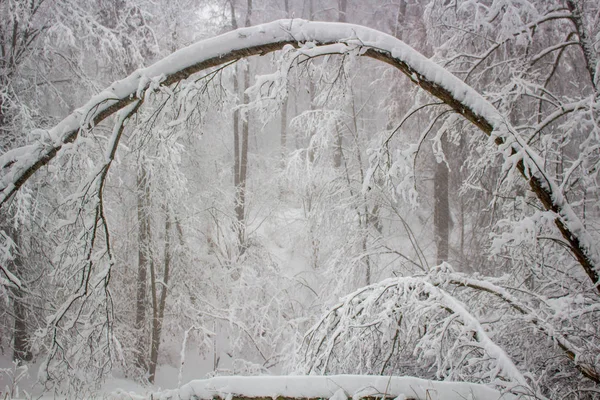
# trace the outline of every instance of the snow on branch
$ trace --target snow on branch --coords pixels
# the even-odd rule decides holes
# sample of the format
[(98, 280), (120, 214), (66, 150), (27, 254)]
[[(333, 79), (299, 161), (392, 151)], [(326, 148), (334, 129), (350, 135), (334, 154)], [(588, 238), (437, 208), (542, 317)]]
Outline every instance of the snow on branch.
[(306, 372), (324, 374), (352, 369), (353, 365), (368, 362), (368, 367), (383, 374), (390, 366), (395, 370), (402, 370), (403, 356), (418, 355), (420, 364), (430, 366), (426, 369), (435, 371), (435, 379), (463, 380), (489, 384), (523, 395), (542, 396), (531, 388), (519, 369), (502, 348), (492, 341), (477, 319), (467, 310), (463, 304), (447, 292), (429, 282), (426, 277), (401, 277), (389, 279), (360, 289), (346, 297), (328, 313), (307, 333), (303, 346), (305, 356)]
[[(431, 271), (428, 276), (432, 284), (442, 287), (453, 286), (460, 286), (488, 293), (508, 304), (516, 311), (523, 316), (522, 320), (526, 325), (531, 325), (539, 332), (545, 335), (561, 349), (582, 375), (596, 383), (600, 383), (600, 360), (594, 356), (600, 349), (590, 341), (583, 342), (590, 347), (586, 348), (573, 342), (568, 335), (561, 331), (561, 327), (565, 324), (564, 320), (572, 320), (584, 314), (592, 313), (595, 308), (596, 304), (589, 306), (582, 304), (581, 308), (587, 311), (573, 310), (573, 304), (581, 303), (581, 299), (576, 299), (563, 298), (559, 301), (540, 301), (539, 296), (536, 296), (537, 306), (531, 306), (511, 293), (505, 288), (493, 282), (490, 278), (475, 277), (453, 271), (449, 265), (445, 263)], [(576, 340), (575, 335), (570, 335)]]
[(501, 393), (482, 385), (459, 382), (439, 382), (409, 377), (371, 376), (357, 375), (336, 375), (332, 376), (261, 376), (245, 377), (241, 376), (217, 377), (205, 380), (194, 380), (178, 389), (152, 394), (150, 398), (127, 394), (125, 398), (164, 400), (186, 400), (197, 399), (210, 400), (214, 399), (243, 400), (250, 399), (305, 400), (328, 399), (342, 400), (351, 399), (372, 399), (457, 400), (471, 399), (478, 400), (514, 399), (514, 396)]
[[(0, 205), (6, 202), (25, 182), (35, 172), (54, 158), (62, 147), (76, 139), (80, 129), (95, 125), (136, 99), (143, 101), (145, 93), (158, 85), (166, 86), (187, 78), (194, 73), (238, 59), (282, 49), (286, 45), (297, 47), (304, 43), (311, 43), (317, 46), (327, 46), (325, 53), (356, 54), (380, 60), (402, 71), (416, 84), (441, 100), (478, 127), (498, 145), (505, 159), (505, 167), (519, 172), (526, 180), (545, 208), (555, 213), (555, 223), (594, 286), (600, 292), (599, 255), (594, 241), (554, 180), (545, 172), (542, 158), (534, 151), (495, 107), (472, 88), (445, 69), (396, 38), (372, 29), (351, 24), (307, 21), (294, 19), (276, 21), (261, 25), (236, 30), (194, 44), (178, 51), (149, 67), (136, 71), (128, 77), (111, 85), (52, 128), (36, 142), (11, 150), (0, 156)], [(303, 52), (308, 56), (324, 53), (304, 48)]]
[[(82, 219), (83, 223), (78, 237), (84, 254), (78, 254), (68, 258), (67, 269), (72, 276), (76, 286), (65, 300), (54, 309), (54, 313), (46, 318), (46, 327), (39, 331), (38, 338), (51, 337), (50, 343), (42, 343), (48, 353), (40, 366), (38, 378), (45, 383), (51, 380), (60, 381), (65, 370), (81, 363), (96, 366), (87, 368), (92, 371), (104, 369), (104, 363), (110, 363), (110, 348), (112, 339), (112, 297), (108, 288), (112, 268), (114, 264), (108, 222), (105, 215), (103, 194), (109, 170), (115, 158), (116, 151), (125, 127), (125, 122), (136, 112), (141, 102), (135, 101), (117, 113), (117, 120), (105, 151), (103, 162), (95, 168), (79, 187), (76, 193), (70, 196), (68, 203), (76, 204), (77, 213), (88, 217)], [(99, 345), (100, 351), (87, 346), (80, 347), (73, 338), (77, 336), (87, 338), (82, 343), (93, 342)], [(98, 242), (104, 242), (106, 257), (97, 254), (95, 247)], [(93, 315), (102, 315), (104, 322), (95, 325)], [(85, 384), (84, 374), (82, 372), (74, 382), (78, 384)], [(79, 218), (72, 218), (73, 226)]]

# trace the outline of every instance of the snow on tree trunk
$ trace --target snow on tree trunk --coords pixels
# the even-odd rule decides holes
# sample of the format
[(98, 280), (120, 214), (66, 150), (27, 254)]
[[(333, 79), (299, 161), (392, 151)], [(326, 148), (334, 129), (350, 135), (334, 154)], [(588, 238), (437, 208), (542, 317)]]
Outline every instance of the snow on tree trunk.
[(298, 47), (303, 43), (309, 44), (299, 52), (314, 56), (336, 53), (361, 55), (377, 59), (395, 67), (404, 73), (416, 84), (441, 100), (481, 129), (501, 150), (507, 169), (518, 171), (525, 179), (544, 207), (554, 213), (556, 225), (593, 285), (600, 293), (598, 267), (599, 257), (594, 241), (556, 183), (544, 170), (543, 160), (518, 134), (507, 119), (489, 102), (468, 85), (442, 67), (422, 55), (403, 42), (391, 36), (369, 28), (350, 24), (306, 21), (294, 19), (276, 21), (261, 25), (235, 30), (213, 38), (201, 41), (178, 51), (149, 67), (138, 70), (123, 80), (114, 83), (51, 129), (44, 132), (36, 142), (7, 152), (0, 157), (0, 204), (4, 203), (37, 171), (77, 138), (80, 130), (96, 124), (137, 99), (143, 101), (146, 91), (151, 91), (160, 85), (171, 85), (199, 71), (249, 56), (270, 53), (287, 45)]

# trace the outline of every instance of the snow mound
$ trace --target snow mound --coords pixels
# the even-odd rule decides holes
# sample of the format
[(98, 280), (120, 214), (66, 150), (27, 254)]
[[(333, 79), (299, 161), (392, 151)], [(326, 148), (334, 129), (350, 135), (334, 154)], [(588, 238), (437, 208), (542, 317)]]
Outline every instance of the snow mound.
[(427, 380), (411, 377), (370, 376), (358, 375), (337, 375), (333, 376), (237, 376), (219, 377), (203, 380), (194, 380), (178, 389), (155, 393), (146, 397), (137, 397), (138, 399), (171, 400), (204, 399), (211, 400), (216, 398), (225, 399), (251, 398), (256, 399), (331, 399), (340, 400), (344, 398), (358, 399), (368, 397), (378, 397), (391, 399), (440, 400), (463, 400), (467, 399), (478, 400), (513, 399), (514, 396), (501, 393), (483, 385), (461, 382), (443, 382)]

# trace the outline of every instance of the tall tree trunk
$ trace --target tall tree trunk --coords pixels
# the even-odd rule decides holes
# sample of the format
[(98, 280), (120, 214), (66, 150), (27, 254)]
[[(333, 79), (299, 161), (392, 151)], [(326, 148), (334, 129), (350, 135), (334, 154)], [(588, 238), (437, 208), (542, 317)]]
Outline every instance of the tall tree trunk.
[(149, 212), (150, 200), (149, 185), (147, 173), (143, 165), (141, 165), (137, 178), (137, 203), (138, 225), (138, 264), (136, 294), (136, 308), (134, 329), (137, 336), (136, 341), (136, 352), (135, 365), (142, 370), (146, 370), (147, 342), (147, 337), (145, 333), (146, 307), (147, 295), (147, 273), (149, 266), (152, 268), (152, 262), (150, 252), (150, 241), (151, 237), (150, 230)]
[[(316, 133), (314, 129), (311, 129), (309, 140), (308, 151), (308, 157), (310, 164), (314, 163), (315, 159), (315, 150), (313, 146), (313, 138)], [(310, 107), (311, 111), (315, 111), (315, 94), (316, 88), (311, 76), (309, 76), (309, 87), (310, 103)], [(309, 0), (309, 11), (308, 9), (309, 16), (308, 20), (313, 20), (314, 16), (314, 0)]]
[[(6, 146), (6, 148), (10, 148), (7, 145), (10, 143), (5, 143), (6, 138), (8, 133), (8, 129), (6, 127), (8, 124), (7, 118), (4, 109), (4, 100), (3, 96), (0, 96), (0, 134), (3, 139), (2, 145)], [(0, 79), (0, 87), (4, 87), (5, 86), (4, 82)]]
[(434, 218), (435, 240), (437, 252), (437, 265), (448, 260), (449, 250), (449, 206), (448, 183), (448, 169), (445, 162), (437, 162), (435, 165), (434, 190)]
[[(246, 188), (248, 168), (248, 153), (249, 131), (249, 117), (247, 114), (242, 121), (241, 137), (239, 171), (239, 185), (237, 189), (237, 194), (238, 196), (236, 208), (236, 213), (238, 220), (238, 238), (242, 254), (246, 248), (246, 239), (245, 235), (246, 231), (246, 221), (245, 217), (246, 209)], [(246, 90), (249, 86), (249, 63), (247, 62), (243, 72), (243, 85), (242, 89), (243, 97), (243, 103), (247, 104), (249, 100)]]
[(594, 41), (590, 36), (585, 26), (583, 10), (583, 2), (579, 0), (567, 0), (567, 6), (571, 12), (572, 16), (571, 21), (575, 26), (579, 39), (580, 46), (584, 57), (586, 69), (589, 75), (590, 82), (596, 95), (600, 95), (599, 81), (596, 75), (599, 61), (594, 45)]
[[(315, 129), (311, 127), (309, 138), (308, 148), (307, 153), (310, 164), (314, 163), (316, 150), (313, 143), (313, 139), (316, 133)], [(315, 92), (316, 88), (311, 76), (309, 79), (309, 86), (310, 104), (310, 108), (313, 112), (316, 108), (314, 103), (315, 99)]]
[(336, 133), (336, 140), (334, 146), (335, 146), (334, 150), (333, 159), (334, 168), (340, 168), (342, 164), (343, 153), (342, 148), (342, 134), (338, 124), (336, 123), (335, 127)]
[[(23, 361), (31, 361), (32, 355), (28, 348), (29, 339), (29, 333), (27, 323), (27, 307), (23, 299), (24, 293), (22, 289), (16, 288), (11, 288), (9, 292), (12, 305), (12, 309), (14, 321), (13, 328), (13, 360), (18, 362)], [(9, 266), (15, 276), (22, 279), (23, 262), (21, 240), (21, 233), (14, 227), (10, 218), (2, 213), (0, 220), (7, 223), (2, 224), (5, 232), (16, 245), (16, 253)], [(13, 147), (17, 144), (14, 137), (9, 134), (10, 130), (10, 115), (6, 112), (4, 100), (3, 96), (0, 96), (0, 138), (2, 139), (0, 151)], [(0, 77), (0, 88), (6, 87), (6, 80)]]
[[(28, 308), (24, 299), (25, 292), (21, 289), (15, 288), (10, 288), (10, 296), (12, 303), (14, 323), (13, 328), (13, 360), (18, 362), (25, 361), (31, 361), (32, 354), (29, 348), (29, 331), (27, 322), (28, 318)], [(14, 242), (17, 248), (12, 261), (12, 273), (23, 282), (23, 261), (21, 241), (21, 233), (11, 226), (7, 226), (6, 232)]]
[(160, 324), (158, 314), (157, 285), (156, 273), (154, 264), (150, 264), (150, 285), (152, 304), (152, 326), (150, 340), (150, 359), (148, 365), (148, 380), (150, 384), (154, 383), (158, 353), (158, 349), (160, 341)]
[(285, 160), (287, 153), (287, 118), (288, 100), (287, 97), (282, 105), (281, 112), (281, 132), (280, 141), (281, 163), (281, 167), (284, 168), (285, 166)]
[(157, 301), (158, 293), (157, 280), (155, 274), (154, 268), (151, 269), (151, 282), (152, 294), (153, 316), (151, 342), (151, 350), (150, 361), (148, 370), (149, 382), (154, 383), (158, 358), (160, 342), (163, 324), (164, 313), (168, 288), (171, 264), (170, 238), (171, 222), (168, 206), (165, 207), (164, 255), (163, 276), (160, 293), (160, 299)]
[[(246, 249), (246, 221), (245, 217), (246, 209), (246, 185), (248, 169), (248, 155), (249, 125), (248, 116), (245, 118), (240, 118), (239, 110), (235, 110), (233, 115), (234, 135), (234, 176), (235, 198), (235, 211), (237, 222), (236, 230), (237, 230), (238, 249), (240, 254), (244, 253)], [(246, 90), (249, 86), (250, 77), (249, 72), (249, 64), (247, 61), (245, 67), (242, 72), (243, 85), (240, 91), (238, 80), (240, 68), (236, 65), (236, 76), (234, 80), (234, 92), (239, 93), (243, 104), (247, 104), (249, 100)], [(252, 8), (252, 0), (247, 0), (247, 8), (245, 22), (245, 26), (250, 26), (251, 22)], [(232, 0), (231, 2), (232, 27), (236, 30), (237, 26), (234, 3)], [(241, 133), (239, 128), (241, 122)]]
[[(287, 95), (281, 107), (281, 129), (280, 144), (281, 160), (280, 162), (282, 170), (285, 166), (285, 158), (287, 154), (287, 123), (288, 101)], [(284, 9), (286, 18), (290, 18), (289, 0), (284, 0)]]
[(29, 348), (29, 332), (27, 322), (27, 308), (22, 297), (23, 291), (16, 289), (11, 290), (13, 307), (14, 319), (13, 333), (14, 337), (13, 350), (13, 360), (18, 362), (25, 361), (32, 361), (32, 354)]
[[(341, 167), (342, 159), (342, 134), (337, 123), (335, 127), (336, 131), (336, 135), (334, 147), (334, 156), (333, 154), (334, 167), (337, 168)], [(346, 22), (346, 18), (347, 0), (338, 0), (338, 22)], [(356, 115), (353, 116), (356, 118)]]
[[(244, 208), (241, 202), (240, 189), (241, 185), (240, 166), (241, 162), (240, 151), (240, 112), (237, 106), (233, 113), (233, 118), (234, 164), (233, 168), (235, 197), (234, 202), (234, 206), (236, 218), (236, 230), (238, 241), (238, 245), (241, 249), (242, 245), (241, 238), (243, 238), (243, 231), (241, 225), (245, 221), (243, 220), (244, 214)], [(238, 81), (241, 70), (239, 64), (236, 64), (236, 72), (234, 77), (233, 88), (235, 94), (239, 93), (239, 83)]]

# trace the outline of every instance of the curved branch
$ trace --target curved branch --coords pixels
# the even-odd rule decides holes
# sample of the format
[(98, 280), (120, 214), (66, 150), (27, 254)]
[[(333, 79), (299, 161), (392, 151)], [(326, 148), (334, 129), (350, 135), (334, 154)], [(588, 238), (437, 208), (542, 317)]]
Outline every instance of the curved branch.
[(594, 382), (600, 385), (600, 374), (594, 366), (584, 361), (584, 355), (580, 349), (548, 322), (538, 317), (535, 312), (517, 298), (509, 293), (507, 290), (488, 281), (472, 278), (460, 273), (451, 273), (444, 276), (439, 276), (443, 280), (433, 279), (435, 285), (446, 283), (458, 286), (467, 287), (472, 289), (486, 292), (497, 297), (505, 302), (518, 312), (526, 317), (524, 320), (529, 322), (535, 326), (537, 330), (544, 334), (560, 347), (569, 360), (573, 362), (575, 367), (583, 375)]
[(409, 77), (411, 81), (444, 102), (479, 128), (499, 146), (506, 161), (512, 164), (526, 180), (545, 208), (554, 212), (556, 216), (555, 223), (594, 286), (600, 292), (598, 267), (600, 260), (593, 239), (560, 190), (559, 186), (544, 172), (542, 158), (532, 150), (494, 106), (468, 85), (439, 65), (425, 57), (397, 38), (369, 28), (350, 24), (291, 20), (281, 20), (257, 26), (239, 29), (192, 45), (178, 51), (149, 67), (135, 72), (124, 80), (116, 82), (47, 132), (46, 140), (9, 151), (0, 157), (0, 205), (4, 204), (37, 170), (53, 159), (64, 145), (75, 140), (81, 128), (96, 125), (113, 113), (143, 96), (145, 91), (159, 85), (168, 85), (184, 79), (199, 71), (241, 58), (276, 51), (287, 45), (298, 47), (300, 42), (315, 45), (344, 44), (336, 47), (340, 54), (351, 52), (379, 60), (397, 68)]

